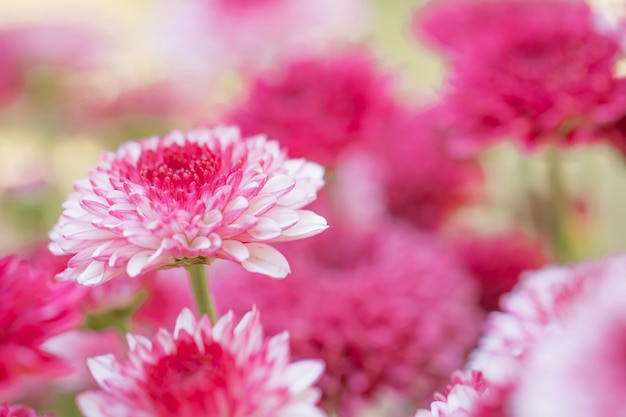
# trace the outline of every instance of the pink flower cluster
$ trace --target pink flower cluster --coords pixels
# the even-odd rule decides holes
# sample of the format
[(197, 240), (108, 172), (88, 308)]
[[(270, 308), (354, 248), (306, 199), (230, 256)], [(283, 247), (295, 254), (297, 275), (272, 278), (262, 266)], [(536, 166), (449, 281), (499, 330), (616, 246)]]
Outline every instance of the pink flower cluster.
[(386, 390), (393, 390), (401, 394), (407, 404), (425, 402), (444, 382), (450, 373), (464, 362), (466, 353), (474, 344), (478, 335), (481, 312), (477, 307), (473, 282), (455, 261), (452, 255), (439, 246), (434, 238), (417, 234), (398, 224), (378, 224), (374, 231), (355, 230), (335, 219), (330, 230), (315, 238), (293, 244), (284, 249), (293, 261), (294, 270), (288, 280), (279, 283), (229, 268), (217, 272), (212, 285), (221, 307), (243, 314), (253, 304), (264, 312), (264, 324), (269, 333), (277, 333), (285, 329), (290, 331), (293, 353), (296, 358), (321, 358), (327, 363), (327, 370), (321, 381), (324, 405), (330, 410), (340, 408), (342, 415), (357, 415), (360, 408)]

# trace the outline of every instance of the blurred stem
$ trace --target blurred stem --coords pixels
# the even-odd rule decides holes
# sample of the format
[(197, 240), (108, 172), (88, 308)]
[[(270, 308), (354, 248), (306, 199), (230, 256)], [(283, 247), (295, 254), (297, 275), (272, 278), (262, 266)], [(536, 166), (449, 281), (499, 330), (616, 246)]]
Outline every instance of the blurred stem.
[(214, 324), (217, 320), (217, 316), (212, 298), (209, 289), (206, 270), (207, 269), (205, 264), (194, 264), (186, 267), (189, 274), (192, 289), (197, 309), (199, 315), (207, 314)]
[(547, 152), (548, 185), (550, 205), (548, 227), (548, 235), (555, 259), (557, 261), (561, 262), (569, 260), (571, 253), (567, 233), (567, 218), (568, 212), (567, 195), (563, 179), (561, 162), (558, 150), (554, 147), (550, 147)]
[(531, 180), (531, 170), (529, 164), (529, 159), (525, 156), (521, 156), (518, 163), (518, 167), (525, 206), (527, 219), (526, 219), (533, 235), (539, 237), (541, 233), (540, 221), (535, 210), (533, 202), (533, 197), (534, 197)]

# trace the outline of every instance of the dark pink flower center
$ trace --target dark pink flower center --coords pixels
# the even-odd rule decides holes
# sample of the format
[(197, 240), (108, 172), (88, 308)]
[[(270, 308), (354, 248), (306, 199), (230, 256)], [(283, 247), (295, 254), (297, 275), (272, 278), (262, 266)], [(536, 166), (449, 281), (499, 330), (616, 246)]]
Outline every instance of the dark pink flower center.
[(221, 403), (231, 395), (232, 382), (236, 374), (236, 367), (233, 357), (218, 344), (212, 341), (204, 345), (204, 352), (201, 352), (193, 339), (187, 337), (177, 342), (176, 352), (162, 358), (154, 365), (146, 371), (147, 379), (147, 393), (158, 416), (163, 417), (179, 416), (183, 417), (198, 415), (213, 417), (226, 405)]
[(137, 163), (137, 167), (141, 181), (157, 194), (171, 195), (175, 197), (181, 193), (199, 196), (202, 191), (208, 189), (212, 190), (217, 185), (221, 164), (221, 158), (205, 146), (194, 143), (188, 143), (183, 146), (176, 144), (154, 150), (144, 151)]

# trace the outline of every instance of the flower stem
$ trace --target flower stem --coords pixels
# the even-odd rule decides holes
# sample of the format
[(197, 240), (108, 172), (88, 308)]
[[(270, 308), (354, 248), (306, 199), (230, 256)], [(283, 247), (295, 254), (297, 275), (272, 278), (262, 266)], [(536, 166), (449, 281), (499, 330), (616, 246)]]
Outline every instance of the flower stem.
[(548, 230), (554, 255), (557, 261), (567, 261), (572, 255), (570, 245), (568, 240), (567, 225), (568, 208), (567, 199), (567, 195), (562, 175), (562, 168), (559, 157), (558, 150), (554, 148), (550, 148), (547, 155), (548, 173), (548, 184), (550, 195), (550, 216), (548, 226)]
[(212, 298), (209, 289), (206, 271), (206, 265), (202, 264), (188, 265), (186, 268), (189, 273), (190, 282), (196, 305), (199, 315), (207, 314), (214, 324), (217, 320), (217, 316)]

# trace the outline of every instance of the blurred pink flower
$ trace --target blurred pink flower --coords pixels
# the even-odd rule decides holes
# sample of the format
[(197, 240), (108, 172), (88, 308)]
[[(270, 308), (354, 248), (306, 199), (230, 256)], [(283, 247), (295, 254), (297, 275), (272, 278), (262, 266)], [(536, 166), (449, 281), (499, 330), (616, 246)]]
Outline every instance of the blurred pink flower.
[(623, 267), (606, 274), (597, 289), (592, 289), (576, 303), (571, 313), (565, 317), (561, 331), (547, 336), (534, 348), (525, 364), (518, 390), (513, 402), (518, 417), (550, 417), (617, 416), (626, 415), (626, 405), (623, 400), (623, 393), (626, 388), (626, 369), (624, 365), (624, 353), (626, 349), (626, 307), (624, 303), (626, 292)]
[(50, 271), (30, 265), (13, 257), (5, 257), (0, 260), (0, 331), (0, 395), (6, 399), (5, 392), (10, 392), (19, 382), (22, 377), (40, 376), (44, 377), (57, 376), (69, 371), (68, 365), (60, 358), (47, 351), (42, 345), (50, 338), (77, 327), (82, 319), (79, 309), (75, 305), (82, 295), (80, 289), (70, 283), (57, 283), (53, 281), (53, 275)]
[(459, 139), (465, 149), (480, 149), (493, 140), (512, 135), (525, 148), (531, 148), (546, 142), (567, 143), (603, 139), (597, 136), (598, 127), (619, 117), (626, 105), (626, 96), (618, 87), (614, 74), (615, 65), (620, 55), (619, 39), (610, 32), (597, 30), (591, 9), (585, 2), (572, 0), (444, 0), (434, 2), (422, 12), (426, 15), (417, 19), (422, 30), (443, 49), (450, 59), (449, 90), (444, 99), (452, 121), (465, 130)]
[(48, 414), (39, 416), (35, 411), (27, 407), (19, 405), (10, 406), (7, 404), (2, 404), (0, 407), (0, 417), (54, 417)]
[(598, 261), (583, 263), (570, 266), (553, 266), (531, 273), (525, 273), (515, 289), (501, 299), (502, 312), (495, 312), (490, 315), (485, 334), (473, 356), (470, 367), (481, 370), (487, 379), (492, 382), (505, 385), (516, 383), (523, 368), (528, 354), (540, 341), (562, 328), (563, 322), (571, 313), (573, 308), (582, 298), (587, 297), (594, 287), (616, 273), (626, 273), (626, 257), (615, 257)]
[(310, 240), (291, 244), (286, 249), (295, 269), (289, 280), (278, 282), (262, 279), (235, 267), (214, 272), (212, 286), (221, 309), (232, 308), (241, 315), (255, 303), (264, 313), (264, 326), (272, 335), (286, 329), (291, 333), (292, 350), (296, 358), (311, 357), (323, 359), (328, 369), (321, 382), (324, 407), (351, 416), (386, 389), (396, 390), (407, 403), (427, 401), (435, 390), (441, 388), (451, 372), (463, 364), (466, 354), (476, 341), (482, 316), (476, 306), (477, 300), (472, 280), (432, 238), (416, 234), (402, 225), (384, 224), (367, 231), (360, 229), (351, 230), (340, 222), (333, 221), (333, 226), (322, 235)]
[(205, 78), (233, 66), (249, 71), (268, 65), (274, 61), (297, 56), (304, 51), (317, 51), (330, 48), (347, 41), (361, 38), (367, 26), (370, 7), (370, 0), (318, 0), (312, 3), (308, 0), (260, 0), (252, 1), (230, 0), (189, 0), (184, 2), (169, 0), (161, 0), (158, 4), (155, 22), (155, 37), (161, 38), (159, 54), (164, 57), (164, 66), (176, 62), (175, 71), (185, 71), (193, 76)]
[(538, 269), (547, 265), (550, 259), (545, 246), (537, 239), (517, 229), (512, 229), (492, 234), (480, 234), (475, 231), (467, 230), (460, 230), (451, 237), (451, 244), (455, 252), (467, 269), (475, 278), (479, 284), (481, 292), (481, 306), (487, 311), (498, 310), (500, 297), (511, 290), (518, 282), (521, 272)]
[(476, 159), (463, 158), (450, 154), (444, 145), (448, 127), (437, 109), (428, 109), (417, 113), (409, 111), (397, 116), (392, 123), (387, 122), (387, 132), (379, 137), (374, 152), (381, 165), (378, 169), (387, 209), (391, 216), (407, 220), (419, 229), (432, 230), (440, 228), (459, 208), (477, 201), (483, 196), (482, 171)]
[(51, 250), (58, 255), (73, 255), (60, 277), (90, 285), (99, 284), (125, 272), (131, 277), (159, 268), (210, 262), (213, 258), (223, 258), (240, 263), (247, 269), (275, 277), (284, 277), (289, 271), (289, 265), (283, 255), (265, 242), (289, 241), (315, 235), (327, 227), (325, 219), (301, 208), (314, 200), (323, 182), (323, 167), (302, 159), (288, 159), (276, 143), (261, 136), (246, 138), (240, 136), (238, 128), (198, 129), (185, 134), (175, 131), (163, 137), (155, 137), (123, 144), (117, 152), (105, 154), (97, 167), (90, 172), (88, 178), (78, 181), (64, 205), (64, 211), (51, 233)]
[(77, 401), (80, 409), (86, 417), (162, 417), (175, 415), (181, 417), (214, 416), (244, 416), (267, 417), (284, 416), (321, 417), (325, 415), (314, 405), (320, 396), (312, 385), (323, 371), (322, 362), (312, 360), (290, 363), (288, 334), (284, 333), (268, 339), (264, 337), (258, 311), (250, 311), (237, 325), (232, 314), (225, 315), (213, 326), (205, 315), (197, 324), (190, 310), (183, 310), (179, 317), (173, 334), (161, 328), (152, 341), (140, 336), (128, 335), (130, 350), (127, 361), (118, 361), (112, 354), (89, 359), (89, 366), (101, 389), (80, 394)]
[(352, 147), (364, 147), (384, 135), (399, 106), (392, 94), (391, 77), (380, 69), (372, 56), (363, 51), (351, 51), (341, 54), (300, 58), (290, 62), (283, 68), (260, 75), (254, 81), (247, 96), (239, 106), (233, 109), (227, 119), (241, 127), (244, 134), (266, 133), (277, 140), (288, 149), (290, 155), (307, 158), (329, 167), (333, 167), (342, 152)]
[(70, 23), (47, 23), (45, 24), (15, 25), (0, 28), (0, 76), (0, 106), (14, 98), (22, 89), (27, 80), (28, 72), (39, 67), (77, 68), (97, 65), (102, 59), (106, 42), (104, 36), (93, 29)]

